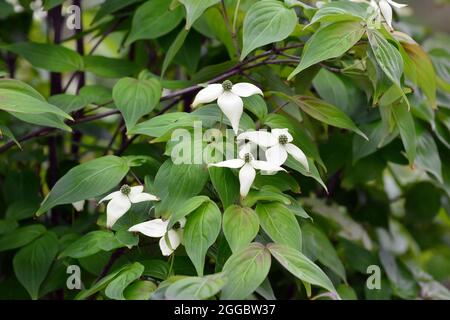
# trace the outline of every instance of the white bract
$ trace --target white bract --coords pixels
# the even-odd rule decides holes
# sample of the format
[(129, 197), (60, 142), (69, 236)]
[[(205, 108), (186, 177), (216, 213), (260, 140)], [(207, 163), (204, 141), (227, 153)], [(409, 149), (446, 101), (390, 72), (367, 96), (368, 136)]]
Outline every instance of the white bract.
[(213, 164), (209, 164), (209, 166), (220, 167), (224, 167), (236, 169), (240, 168), (239, 174), (240, 188), (240, 193), (242, 197), (246, 197), (254, 181), (256, 174), (255, 169), (269, 172), (286, 171), (279, 166), (267, 161), (255, 160), (252, 154), (248, 145), (245, 145), (239, 153), (239, 159), (228, 160), (221, 162)]
[(288, 131), (288, 129), (274, 129), (270, 132), (264, 131), (249, 131), (241, 134), (236, 138), (239, 140), (248, 140), (266, 149), (265, 156), (266, 156), (266, 160), (274, 165), (279, 166), (283, 165), (287, 159), (289, 153), (295, 160), (300, 162), (307, 171), (309, 171), (309, 166), (307, 158), (303, 151), (298, 147), (290, 142), (294, 141), (292, 136)]
[(157, 201), (160, 199), (155, 196), (148, 193), (143, 193), (144, 187), (142, 186), (137, 186), (131, 187), (127, 185), (123, 185), (120, 190), (112, 193), (101, 199), (99, 203), (110, 200), (106, 208), (107, 220), (106, 224), (107, 228), (111, 228), (119, 218), (123, 216), (130, 208), (132, 203), (137, 203), (147, 201)]
[(176, 230), (173, 229), (167, 230), (169, 220), (156, 219), (149, 221), (137, 224), (128, 229), (128, 231), (133, 232), (139, 232), (149, 237), (160, 238), (159, 244), (161, 251), (164, 256), (168, 256), (172, 254), (177, 248), (181, 242), (181, 238), (186, 219), (182, 218), (177, 222), (180, 224), (180, 228)]
[(236, 135), (238, 132), (240, 119), (243, 113), (243, 101), (240, 97), (248, 97), (257, 94), (263, 95), (262, 90), (250, 83), (238, 83), (233, 85), (231, 81), (227, 80), (220, 84), (210, 84), (205, 88), (199, 91), (194, 100), (192, 107), (194, 108), (201, 104), (212, 102), (216, 100), (219, 107), (224, 114), (229, 120)]
[(392, 24), (393, 11), (392, 7), (394, 7), (398, 9), (406, 7), (408, 5), (398, 3), (391, 0), (382, 0), (374, 1), (376, 0), (371, 0), (371, 6), (373, 7), (380, 12), (384, 19), (391, 29), (393, 29)]

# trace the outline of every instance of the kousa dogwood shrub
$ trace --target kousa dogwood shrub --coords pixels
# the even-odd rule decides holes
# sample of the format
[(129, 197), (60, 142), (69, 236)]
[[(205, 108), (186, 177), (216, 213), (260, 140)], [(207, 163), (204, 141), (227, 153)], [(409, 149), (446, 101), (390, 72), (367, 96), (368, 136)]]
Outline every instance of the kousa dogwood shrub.
[(450, 263), (450, 37), (431, 32), (415, 24), (414, 18), (404, 17), (405, 5), (390, 0), (352, 1), (206, 0), (52, 1), (1, 0), (0, 13), (0, 299), (380, 299), (449, 299)]

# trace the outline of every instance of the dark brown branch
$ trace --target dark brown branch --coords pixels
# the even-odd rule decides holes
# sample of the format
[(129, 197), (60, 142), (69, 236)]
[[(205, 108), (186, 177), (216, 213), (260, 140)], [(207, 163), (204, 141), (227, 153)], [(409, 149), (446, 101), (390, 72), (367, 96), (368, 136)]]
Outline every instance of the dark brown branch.
[[(304, 44), (298, 44), (296, 45), (288, 46), (283, 48), (273, 49), (239, 63), (222, 74), (210, 80), (209, 83), (219, 82), (240, 73), (263, 65), (272, 64), (292, 64), (292, 61), (280, 60), (265, 60), (258, 62), (255, 61), (269, 57), (280, 52), (296, 48), (302, 47)], [(203, 88), (199, 85), (195, 85), (190, 87), (176, 91), (162, 97), (159, 101), (165, 101), (181, 97), (188, 94), (191, 94)], [(78, 119), (74, 122), (67, 124), (70, 126), (101, 119), (115, 114), (119, 114), (119, 110), (113, 110), (107, 112)], [(43, 128), (26, 135), (18, 139), (19, 142), (24, 142), (28, 140), (48, 134), (56, 130), (53, 128)], [(16, 144), (12, 140), (0, 147), (0, 154), (8, 150)], [(165, 108), (158, 113), (158, 115), (164, 112), (171, 108)], [(113, 101), (109, 101), (103, 105), (111, 103)]]

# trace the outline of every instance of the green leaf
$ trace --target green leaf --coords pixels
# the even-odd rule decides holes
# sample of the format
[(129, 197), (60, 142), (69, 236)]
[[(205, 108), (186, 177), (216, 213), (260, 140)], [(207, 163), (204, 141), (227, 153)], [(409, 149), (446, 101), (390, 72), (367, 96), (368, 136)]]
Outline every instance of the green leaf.
[(340, 128), (351, 130), (364, 138), (368, 140), (367, 136), (355, 125), (351, 118), (342, 111), (336, 107), (317, 98), (310, 96), (295, 96), (291, 98), (291, 101), (295, 102), (301, 109), (303, 111), (313, 118), (326, 124)]
[(35, 67), (55, 72), (70, 72), (82, 70), (84, 65), (82, 57), (77, 52), (59, 45), (28, 42), (19, 42), (6, 46), (5, 49), (23, 57), (31, 63)]
[(408, 55), (411, 59), (416, 68), (417, 78), (418, 84), (428, 99), (432, 107), (436, 108), (437, 104), (436, 99), (436, 74), (431, 60), (427, 54), (419, 45), (415, 44), (407, 43), (403, 43), (403, 47)]
[(391, 81), (400, 89), (406, 102), (409, 104), (408, 100), (403, 92), (401, 84), (401, 78), (403, 73), (404, 67), (404, 62), (402, 57), (399, 51), (396, 47), (383, 37), (383, 36), (379, 31), (370, 29), (368, 32), (368, 39), (376, 61), (378, 65), (387, 77)]
[[(286, 205), (291, 205), (291, 200), (278, 189), (273, 185), (264, 185), (258, 190), (250, 190), (249, 194), (243, 199), (241, 201), (242, 204), (248, 207), (253, 207), (258, 201), (273, 202), (277, 201), (285, 204)], [(272, 178), (275, 176), (270, 176), (268, 177)]]
[(123, 244), (117, 240), (112, 232), (99, 230), (90, 232), (73, 242), (64, 249), (59, 255), (58, 259), (65, 257), (77, 258), (81, 258), (89, 256), (101, 251), (109, 251), (123, 246)]
[(92, 73), (98, 76), (108, 78), (118, 78), (127, 76), (135, 74), (139, 71), (139, 67), (131, 61), (123, 59), (111, 58), (102, 56), (89, 55), (83, 56), (84, 64), (84, 70)]
[(205, 167), (202, 165), (188, 164), (180, 164), (174, 165), (169, 158), (159, 169), (154, 181), (154, 185), (158, 187), (153, 190), (153, 193), (158, 196), (161, 200), (155, 204), (156, 215), (164, 218), (168, 218), (178, 210), (183, 207), (185, 202), (198, 194), (203, 190), (208, 178), (208, 174)]
[(189, 30), (183, 29), (182, 29), (177, 36), (169, 48), (166, 54), (164, 59), (162, 68), (161, 77), (164, 77), (166, 71), (172, 61), (180, 50), (184, 43), (189, 32)]
[(310, 223), (302, 225), (303, 240), (304, 254), (313, 261), (317, 260), (337, 274), (345, 283), (346, 281), (346, 275), (344, 266), (339, 258), (335, 249), (330, 241), (326, 235), (317, 227)]
[(261, 226), (264, 230), (274, 242), (285, 245), (300, 251), (302, 250), (302, 235), (300, 227), (294, 214), (289, 209), (279, 202), (274, 202), (270, 203), (259, 203), (256, 207), (256, 212), (259, 218)]
[(12, 219), (4, 219), (0, 220), (0, 235), (10, 233), (18, 227), (19, 225), (17, 221)]
[(16, 138), (12, 131), (7, 127), (3, 125), (0, 125), (0, 140), (4, 139), (4, 137), (11, 139), (21, 150), (22, 148), (19, 142)]
[(168, 33), (174, 29), (179, 24), (183, 17), (183, 10), (181, 6), (177, 7), (172, 11), (169, 9), (170, 5), (170, 1), (164, 0), (154, 0), (152, 1), (148, 1), (137, 8), (133, 17), (131, 30), (129, 35), (125, 44), (127, 46), (138, 40), (145, 39), (155, 39)]
[(160, 83), (155, 79), (145, 80), (141, 80), (130, 78), (123, 78), (117, 82), (113, 89), (113, 99), (117, 107), (121, 111), (126, 123), (127, 129), (133, 128), (139, 119), (153, 110), (160, 100), (162, 89)]
[(273, 0), (265, 0), (263, 1), (259, 1), (252, 5), (248, 10), (244, 20), (243, 33), (243, 48), (240, 59), (242, 60), (251, 52), (255, 49), (268, 44), (286, 39), (294, 30), (298, 20), (295, 10), (286, 8), (281, 2)]
[(218, 236), (221, 228), (221, 213), (215, 202), (209, 201), (191, 213), (187, 220), (184, 231), (184, 243), (187, 254), (193, 263), (199, 276), (202, 276), (204, 267), (206, 253), (209, 247), (214, 243)]
[(153, 259), (148, 259), (150, 260), (144, 260), (139, 262), (145, 267), (145, 269), (143, 275), (157, 279), (161, 280), (165, 280), (169, 275), (169, 265), (166, 261)]
[(309, 159), (308, 158), (309, 171), (306, 170), (300, 162), (296, 161), (293, 157), (289, 155), (287, 161), (286, 159), (285, 165), (290, 168), (295, 170), (303, 175), (313, 178), (315, 180), (328, 192), (327, 186), (326, 185), (323, 181), (319, 172), (313, 160)]
[(254, 95), (252, 96), (243, 98), (244, 103), (244, 107), (252, 113), (259, 119), (261, 120), (265, 118), (268, 114), (268, 110), (267, 105), (264, 99), (264, 98), (259, 95)]
[(128, 130), (128, 134), (140, 134), (147, 135), (153, 137), (161, 137), (165, 135), (173, 130), (177, 128), (192, 127), (195, 119), (190, 114), (182, 112), (174, 112), (160, 115), (138, 124), (133, 128)]
[[(13, 79), (0, 79), (0, 89), (12, 90), (12, 91), (33, 97), (34, 99), (27, 100), (27, 104), (31, 106), (36, 103), (35, 99), (40, 101), (37, 105), (39, 109), (35, 106), (26, 113), (22, 112), (17, 112), (9, 111), (13, 116), (21, 120), (26, 122), (43, 126), (52, 127), (71, 132), (72, 130), (69, 126), (64, 123), (63, 118), (69, 116), (65, 113), (69, 113), (72, 111), (66, 110), (59, 105), (53, 102), (51, 97), (48, 105), (43, 107), (43, 104), (47, 104), (45, 98), (37, 91), (26, 83)], [(63, 117), (61, 117), (61, 110), (65, 112)], [(47, 113), (35, 113), (40, 112), (43, 111)], [(59, 108), (55, 108), (56, 105)]]
[(408, 110), (407, 104), (402, 103), (395, 105), (393, 105), (391, 109), (396, 123), (399, 129), (400, 133), (403, 143), (410, 165), (413, 165), (416, 157), (417, 144), (416, 143), (416, 132), (414, 122), (412, 115)]
[(220, 2), (220, 0), (179, 0), (179, 2), (183, 4), (186, 9), (186, 29), (190, 29), (194, 22), (203, 14), (206, 9)]
[(247, 298), (252, 293), (261, 285), (266, 278), (269, 272), (271, 264), (271, 259), (270, 254), (266, 247), (259, 243), (253, 243), (235, 253), (227, 260), (223, 268), (223, 273), (227, 278), (227, 284), (223, 287), (221, 297), (222, 300), (239, 300)]
[(166, 299), (171, 300), (205, 300), (217, 294), (222, 288), (226, 282), (222, 274), (214, 274), (201, 277), (187, 277), (177, 281), (170, 285), (167, 289), (165, 293)]
[(129, 285), (134, 281), (140, 278), (140, 277), (144, 271), (144, 266), (137, 262), (135, 262), (127, 268), (119, 273), (118, 276), (113, 279), (107, 286), (105, 290), (105, 294), (108, 298), (116, 300), (125, 300), (124, 291), (128, 285)]
[(124, 296), (126, 300), (149, 300), (153, 293), (157, 288), (157, 286), (154, 282), (145, 280), (140, 280), (134, 282), (130, 285), (124, 290), (123, 295)]
[(293, 72), (289, 75), (288, 80), (292, 79), (296, 75), (307, 68), (322, 61), (339, 57), (345, 53), (357, 43), (361, 38), (365, 31), (364, 27), (360, 22), (348, 21), (344, 21), (342, 22), (332, 23), (321, 28), (309, 39), (304, 47), (300, 63)]
[(442, 168), (442, 164), (436, 143), (430, 133), (416, 125), (416, 135), (417, 149), (416, 162), (417, 166), (423, 169), (432, 175), (436, 180), (443, 184)]
[(105, 156), (79, 165), (73, 168), (57, 182), (50, 192), (44, 200), (36, 214), (38, 216), (49, 210), (55, 206), (62, 204), (67, 204), (100, 196), (119, 184), (128, 172), (129, 168), (125, 160), (115, 156)]
[(97, 282), (94, 282), (90, 288), (89, 289), (85, 289), (81, 291), (75, 296), (74, 300), (83, 300), (96, 293), (102, 290), (116, 277), (123, 271), (127, 270), (130, 266), (131, 265), (126, 265), (110, 273)]
[(135, 3), (141, 2), (143, 0), (129, 0), (125, 1), (121, 0), (108, 0), (104, 2), (103, 2), (96, 14), (93, 20), (95, 22), (96, 22), (105, 17), (122, 9)]
[(236, 252), (248, 246), (254, 239), (258, 233), (259, 229), (259, 219), (257, 214), (251, 208), (232, 205), (225, 210), (223, 217), (223, 231), (226, 239), (233, 253)]
[(239, 182), (237, 178), (232, 171), (226, 168), (214, 167), (209, 167), (208, 169), (210, 177), (211, 182), (218, 194), (224, 208), (226, 208), (231, 205), (235, 203), (239, 198)]
[(26, 289), (33, 300), (39, 299), (39, 288), (46, 277), (58, 251), (58, 240), (55, 234), (51, 232), (47, 232), (41, 237), (24, 247), (14, 256), (13, 261), (14, 272), (18, 280)]
[(322, 287), (331, 292), (336, 292), (336, 291), (332, 283), (326, 274), (315, 264), (299, 251), (287, 246), (279, 244), (268, 244), (267, 247), (270, 252), (284, 268), (301, 280), (310, 284)]
[(30, 95), (21, 92), (16, 90), (4, 89), (0, 87), (0, 109), (5, 111), (14, 113), (35, 114), (42, 114), (49, 113), (57, 115), (67, 119), (72, 119), (72, 117), (60, 109), (44, 101), (38, 99)]
[(210, 199), (206, 196), (197, 196), (189, 199), (181, 206), (171, 215), (169, 223), (167, 229), (171, 229), (175, 223), (198, 208), (199, 207), (204, 203)]
[(357, 3), (346, 1), (336, 1), (334, 2), (326, 3), (316, 12), (311, 20), (310, 25), (320, 22), (326, 22), (349, 21), (365, 21), (368, 16), (368, 10), (369, 6), (365, 3)]
[(26, 245), (41, 235), (46, 232), (46, 228), (44, 226), (39, 224), (34, 225), (26, 226), (16, 229), (13, 233), (9, 233), (4, 235), (0, 238), (0, 252), (2, 251), (14, 249), (19, 248)]

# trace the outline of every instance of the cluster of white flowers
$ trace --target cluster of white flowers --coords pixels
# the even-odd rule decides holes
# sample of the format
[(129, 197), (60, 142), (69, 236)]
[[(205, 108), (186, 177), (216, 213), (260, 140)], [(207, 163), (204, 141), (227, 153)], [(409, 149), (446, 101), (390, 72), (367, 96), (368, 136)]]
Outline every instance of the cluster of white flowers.
[[(262, 131), (250, 131), (239, 134), (237, 138), (238, 142), (244, 142), (238, 154), (239, 158), (208, 165), (210, 166), (239, 169), (240, 193), (242, 197), (246, 197), (256, 177), (256, 170), (267, 173), (271, 173), (286, 170), (281, 167), (287, 159), (289, 153), (304, 166), (306, 170), (309, 170), (308, 161), (303, 151), (292, 143), (293, 137), (289, 134), (288, 129), (273, 129), (272, 132)], [(240, 119), (243, 113), (243, 102), (241, 97), (247, 97), (257, 94), (263, 95), (262, 91), (256, 86), (250, 83), (238, 83), (233, 85), (231, 81), (227, 80), (220, 84), (210, 84), (205, 88), (199, 91), (193, 102), (193, 107), (197, 107), (200, 104), (214, 102), (217, 98), (217, 104), (224, 114), (230, 121), (234, 132), (238, 134)], [(252, 144), (265, 149), (265, 160), (257, 160), (253, 150)], [(245, 144), (245, 139), (250, 142)]]
[[(293, 144), (293, 138), (287, 129), (274, 129), (270, 132), (261, 130), (257, 131), (249, 131), (241, 133), (237, 136), (237, 143), (241, 146), (238, 154), (238, 158), (208, 165), (212, 166), (239, 169), (240, 193), (242, 197), (246, 197), (256, 177), (256, 170), (269, 174), (286, 170), (281, 167), (285, 162), (289, 154), (303, 165), (304, 169), (309, 170), (308, 160), (302, 150)], [(229, 120), (235, 133), (239, 132), (240, 119), (243, 113), (243, 102), (241, 97), (248, 97), (255, 94), (263, 95), (262, 91), (254, 85), (249, 83), (239, 83), (234, 85), (227, 80), (222, 84), (211, 84), (199, 91), (194, 100), (193, 107), (203, 103), (208, 103), (217, 99), (218, 106)], [(129, 210), (132, 204), (147, 201), (159, 201), (157, 197), (144, 191), (143, 186), (133, 186), (123, 185), (120, 189), (104, 197), (100, 202), (109, 201), (106, 210), (107, 218), (106, 227), (110, 228)], [(134, 225), (127, 230), (131, 232), (139, 232), (149, 237), (160, 238), (159, 243), (162, 254), (166, 256), (171, 255), (181, 243), (183, 229), (186, 221), (184, 218), (178, 221), (179, 228), (167, 230), (170, 221), (158, 218)], [(265, 152), (263, 160), (257, 158), (255, 150), (259, 147)], [(78, 209), (82, 208), (83, 202), (73, 204)]]
[[(370, 4), (371, 6), (375, 11), (378, 16), (383, 18), (390, 28), (391, 30), (393, 29), (392, 25), (393, 11), (392, 7), (399, 9), (403, 8), (407, 6), (406, 4), (401, 4), (391, 0), (370, 0)], [(349, 1), (356, 2), (368, 2), (365, 0), (351, 0)]]

